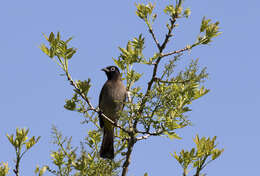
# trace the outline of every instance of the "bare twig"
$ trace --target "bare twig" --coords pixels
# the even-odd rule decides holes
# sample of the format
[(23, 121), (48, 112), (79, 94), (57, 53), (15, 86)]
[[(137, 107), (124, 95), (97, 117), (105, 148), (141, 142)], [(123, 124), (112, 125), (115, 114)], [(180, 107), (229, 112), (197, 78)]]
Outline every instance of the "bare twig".
[(206, 161), (206, 159), (207, 159), (209, 155), (207, 155), (202, 159), (201, 163), (197, 168), (196, 172), (194, 176), (199, 176), (201, 171), (204, 167), (203, 166)]
[(13, 173), (14, 172), (16, 176), (17, 176), (21, 175), (19, 174), (19, 170), (20, 158), (21, 160), (20, 156), (18, 156), (16, 162), (15, 169), (13, 169)]
[(187, 46), (185, 48), (178, 50), (167, 53), (163, 54), (161, 54), (161, 57), (164, 57), (176, 54), (178, 54), (187, 50), (191, 49), (192, 48)]
[(127, 150), (125, 162), (124, 161), (123, 167), (122, 176), (126, 176), (128, 169), (129, 164), (130, 166), (131, 158), (131, 154), (133, 150), (134, 145), (136, 142), (137, 141), (132, 132), (130, 139), (128, 141), (128, 148)]
[(19, 147), (20, 148), (16, 148), (16, 160), (15, 169), (13, 169), (13, 173), (14, 172), (16, 176), (19, 176), (20, 174), (20, 165), (19, 167), (22, 156), (21, 158), (21, 148)]
[(168, 30), (168, 32), (166, 36), (164, 41), (159, 50), (160, 50), (160, 52), (161, 54), (164, 49), (165, 49), (166, 45), (169, 41), (170, 37), (172, 37), (172, 31), (175, 26), (176, 18), (177, 17), (172, 17), (174, 18), (170, 19), (170, 26)]
[(160, 46), (161, 47), (157, 39), (156, 38), (156, 37), (152, 28), (150, 25), (148, 25), (150, 34), (151, 34), (153, 39), (155, 42), (158, 49), (160, 50)]
[(148, 137), (153, 136), (159, 136), (165, 132), (165, 130), (160, 130), (162, 131), (154, 132), (152, 133), (148, 131), (149, 132), (145, 131), (146, 132), (142, 131), (137, 131), (137, 133), (144, 134), (146, 135), (141, 136), (136, 138), (137, 142), (139, 140), (148, 139)]
[(172, 84), (178, 83), (182, 83), (183, 84), (188, 82), (192, 80), (186, 80), (178, 81), (180, 80), (170, 81), (162, 80), (159, 78), (155, 78), (155, 81), (158, 82)]
[(157, 132), (153, 132), (141, 131), (137, 131), (137, 133), (144, 134), (151, 136), (158, 136), (164, 133), (165, 131), (166, 130), (161, 130)]
[(148, 134), (148, 135), (141, 136), (136, 138), (137, 142), (139, 140), (148, 139), (151, 135)]

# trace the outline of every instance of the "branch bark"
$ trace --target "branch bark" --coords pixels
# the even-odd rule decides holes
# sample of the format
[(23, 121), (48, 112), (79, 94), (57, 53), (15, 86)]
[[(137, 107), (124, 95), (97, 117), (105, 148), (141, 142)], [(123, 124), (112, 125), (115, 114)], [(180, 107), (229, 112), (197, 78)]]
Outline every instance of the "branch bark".
[(183, 84), (188, 82), (192, 80), (185, 79), (187, 80), (180, 81), (176, 80), (174, 81), (170, 81), (162, 80), (159, 78), (155, 78), (156, 83), (157, 82), (164, 83), (173, 84), (178, 83), (182, 83)]
[(14, 168), (13, 171), (14, 172), (16, 176), (19, 176), (20, 175), (19, 170), (20, 172), (19, 167), (21, 158), (20, 155), (20, 150), (18, 149), (19, 150), (16, 160), (15, 170)]
[(128, 172), (128, 168), (130, 164), (131, 160), (131, 154), (133, 150), (134, 145), (136, 142), (137, 141), (136, 138), (135, 138), (133, 133), (132, 132), (130, 139), (128, 141), (128, 148), (127, 150), (125, 162), (124, 161), (123, 167), (122, 176), (126, 176), (127, 172)]
[(181, 53), (187, 50), (191, 49), (191, 47), (186, 46), (185, 48), (178, 50), (167, 53), (163, 54), (161, 54), (161, 57), (164, 57), (172, 55)]
[(152, 28), (150, 25), (148, 25), (149, 31), (152, 36), (153, 39), (158, 49), (160, 49), (161, 46), (160, 45), (157, 39), (156, 38), (156, 37)]

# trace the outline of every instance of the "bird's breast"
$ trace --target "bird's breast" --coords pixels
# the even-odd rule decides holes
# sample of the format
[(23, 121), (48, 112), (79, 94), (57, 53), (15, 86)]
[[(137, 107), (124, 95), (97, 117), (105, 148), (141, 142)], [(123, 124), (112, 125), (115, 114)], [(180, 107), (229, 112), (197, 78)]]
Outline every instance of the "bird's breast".
[[(106, 82), (102, 89), (102, 98), (100, 103), (100, 107), (103, 112), (108, 116), (116, 116), (115, 114), (123, 108), (123, 103), (125, 100), (125, 93), (126, 91), (124, 86), (121, 81), (119, 82), (114, 82), (110, 81), (112, 82)], [(116, 118), (118, 117), (113, 117)]]

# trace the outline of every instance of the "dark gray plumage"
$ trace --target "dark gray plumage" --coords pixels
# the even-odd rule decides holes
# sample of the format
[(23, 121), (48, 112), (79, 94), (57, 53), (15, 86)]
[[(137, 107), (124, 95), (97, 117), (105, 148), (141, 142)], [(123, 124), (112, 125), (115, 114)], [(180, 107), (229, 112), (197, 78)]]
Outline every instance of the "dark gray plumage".
[[(107, 79), (107, 80), (103, 86), (99, 98), (99, 107), (102, 113), (103, 113), (108, 117), (116, 123), (119, 118), (119, 114), (118, 112), (122, 111), (125, 99), (126, 99), (126, 89), (122, 81), (119, 69), (114, 66), (110, 66), (103, 69), (101, 70), (106, 73)], [(103, 138), (100, 151), (100, 156), (103, 158), (113, 159), (114, 157), (114, 148), (113, 144), (114, 140), (114, 129), (113, 125), (112, 125), (100, 115), (99, 117), (100, 127), (103, 128)]]

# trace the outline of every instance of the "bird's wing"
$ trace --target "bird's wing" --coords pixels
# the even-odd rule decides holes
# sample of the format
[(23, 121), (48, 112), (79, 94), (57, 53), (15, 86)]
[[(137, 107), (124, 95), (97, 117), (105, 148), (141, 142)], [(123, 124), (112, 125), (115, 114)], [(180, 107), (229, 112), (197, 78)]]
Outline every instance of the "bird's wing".
[(104, 90), (104, 86), (103, 86), (99, 96), (99, 107), (100, 111), (99, 118), (99, 124), (102, 129), (104, 127), (104, 123), (103, 119), (101, 115), (102, 112), (100, 108), (101, 103), (102, 99), (102, 97)]

